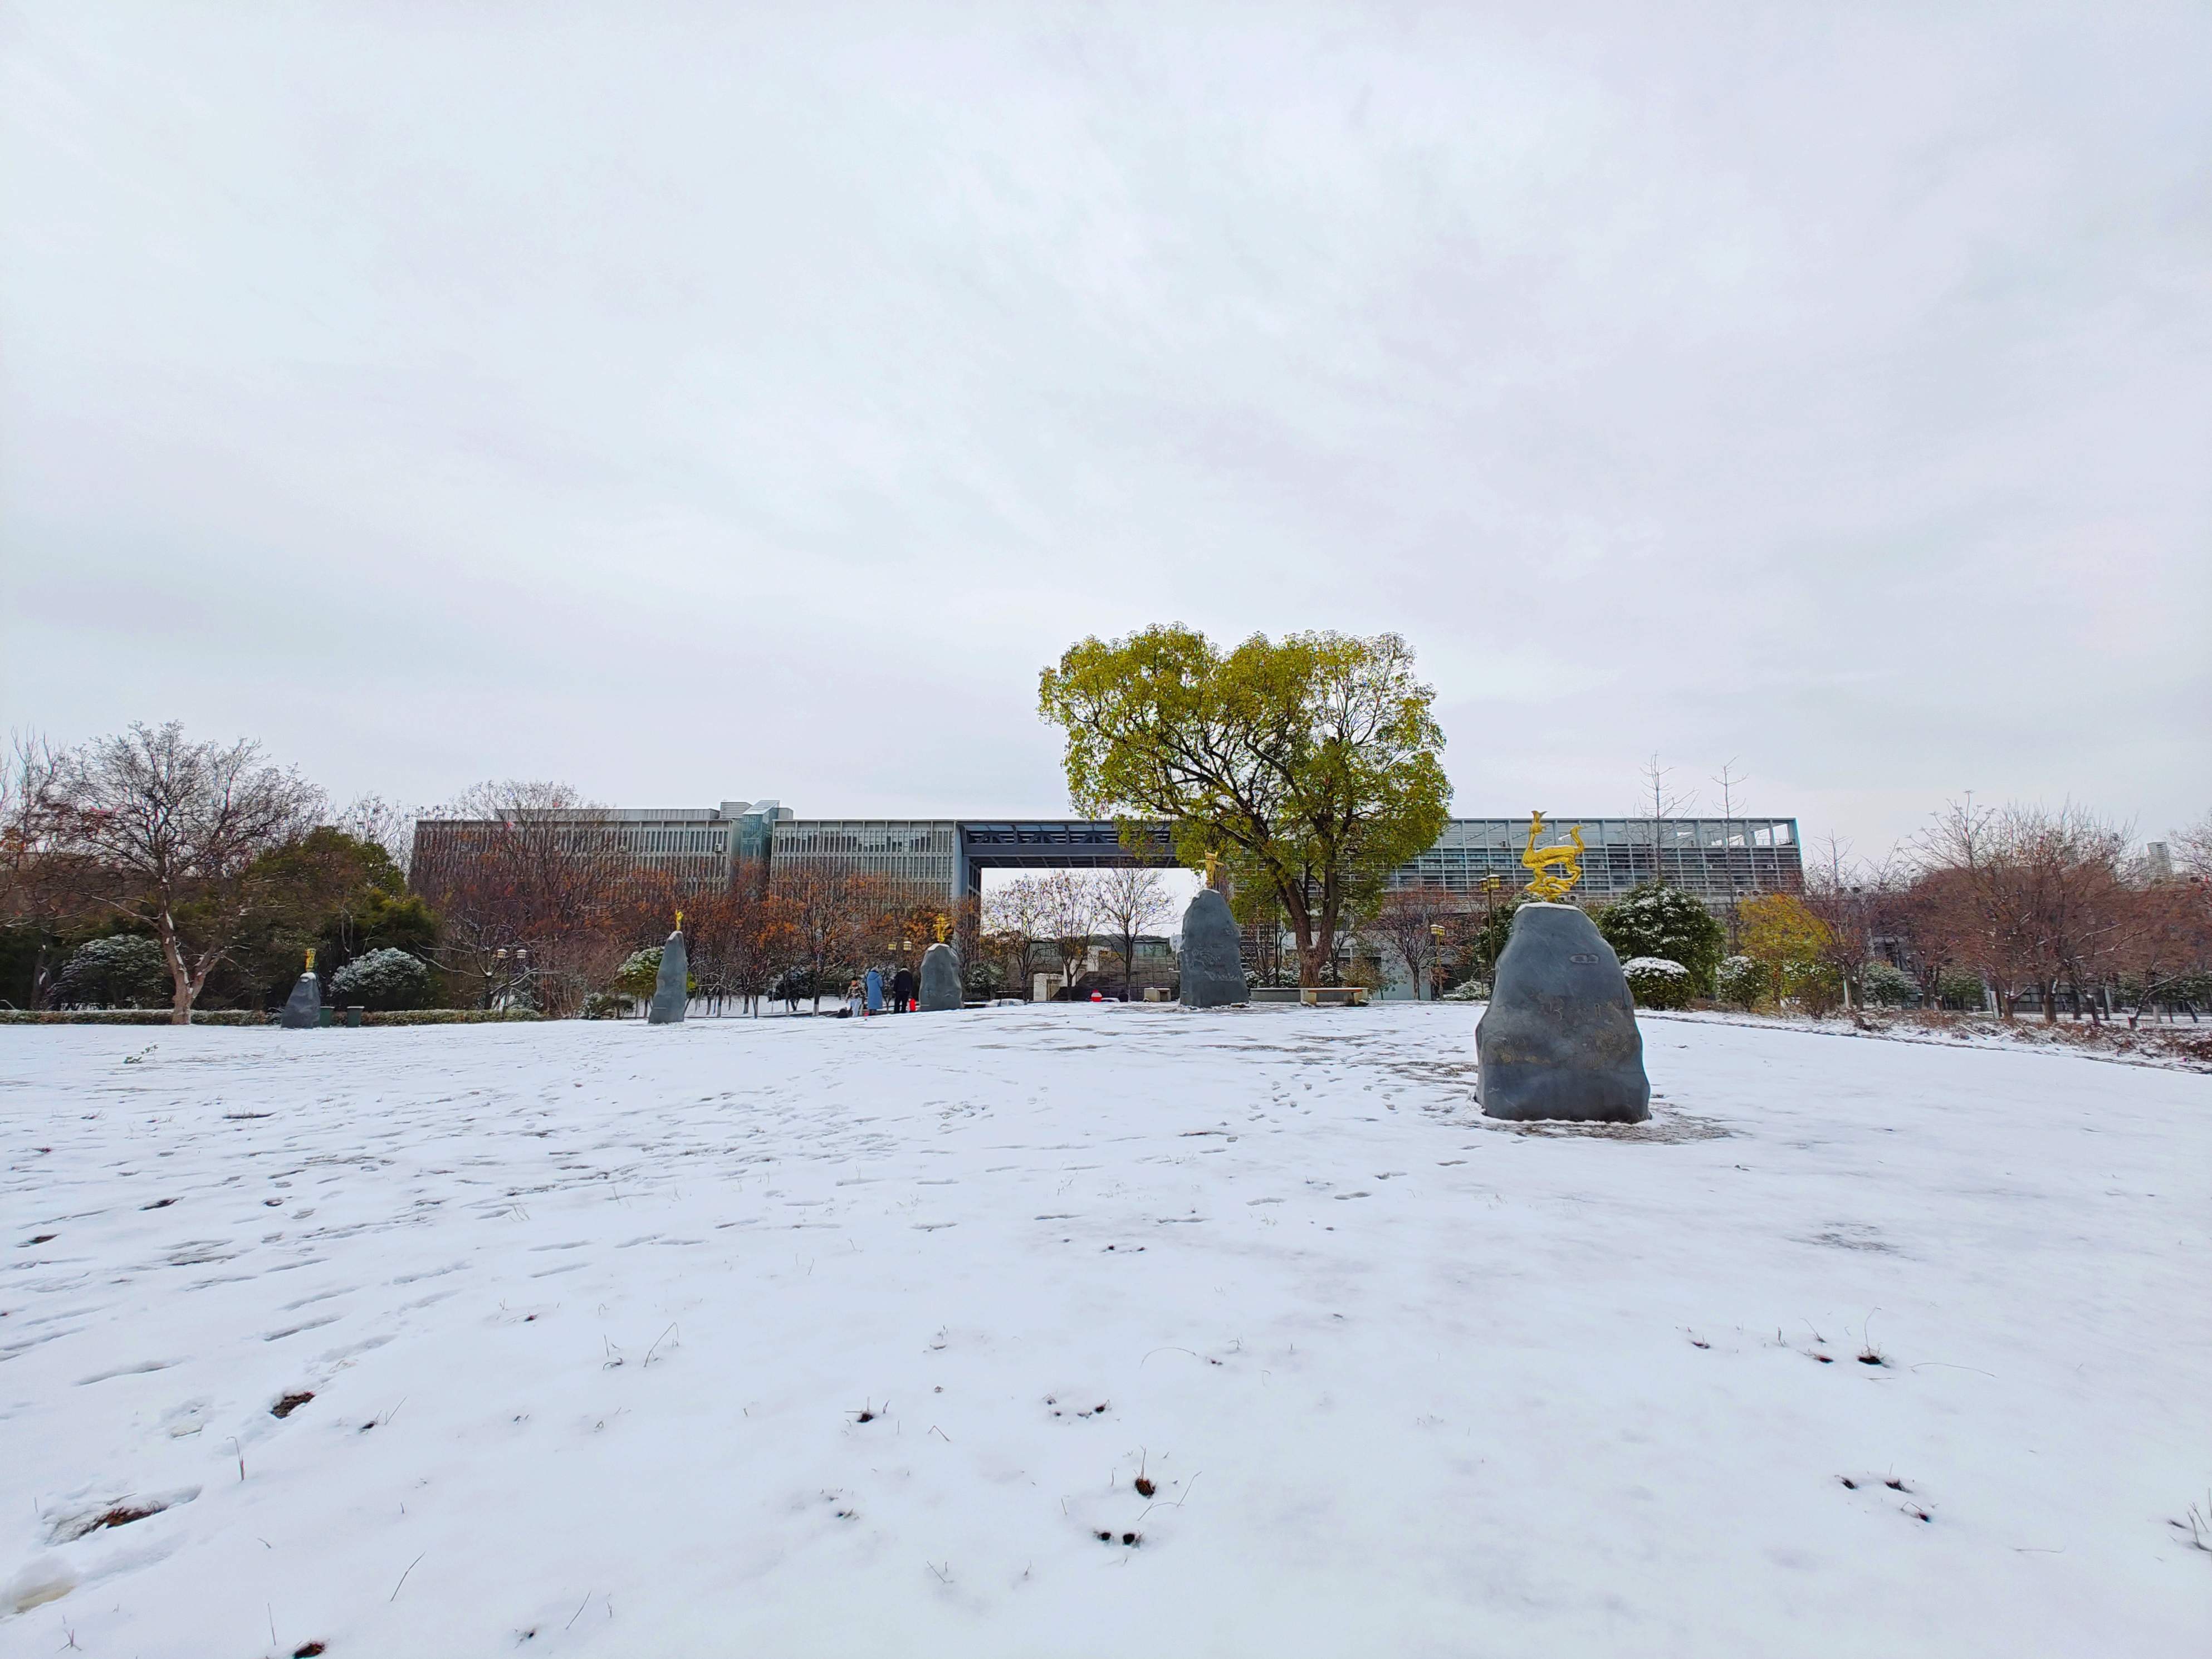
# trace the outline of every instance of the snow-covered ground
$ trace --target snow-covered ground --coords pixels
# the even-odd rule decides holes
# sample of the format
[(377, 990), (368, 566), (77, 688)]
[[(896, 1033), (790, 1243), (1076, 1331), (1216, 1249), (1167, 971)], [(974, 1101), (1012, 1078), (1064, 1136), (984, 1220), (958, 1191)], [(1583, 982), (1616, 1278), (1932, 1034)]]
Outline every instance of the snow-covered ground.
[(2212, 1300), (2206, 1250), (2212, 1084), (2192, 1073), (1678, 1020), (1646, 1024), (1655, 1121), (1605, 1133), (1487, 1125), (1472, 1105), (1472, 1007), (1401, 1004), (1357, 1011), (1085, 1006), (896, 1018), (310, 1031), (51, 1028), (0, 1030), (5, 1281), (0, 1281), (0, 1654), (397, 1656), (585, 1653), (630, 1656), (2108, 1655), (2196, 1652), (2212, 1623), (2212, 1556), (2191, 1547), (2187, 1520), (2212, 1508)]

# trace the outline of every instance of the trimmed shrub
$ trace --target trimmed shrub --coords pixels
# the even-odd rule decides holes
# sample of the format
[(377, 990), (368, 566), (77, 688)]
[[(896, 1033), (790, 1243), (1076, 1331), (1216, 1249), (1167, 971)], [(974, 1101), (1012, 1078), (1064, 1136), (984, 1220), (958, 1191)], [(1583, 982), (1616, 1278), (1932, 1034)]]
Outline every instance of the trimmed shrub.
[(1779, 985), (1783, 997), (1796, 1001), (1804, 1012), (1818, 1018), (1834, 1009), (1841, 1000), (1842, 982), (1834, 968), (1823, 961), (1797, 960), (1783, 963)]
[(542, 1022), (548, 1017), (535, 1009), (481, 1010), (432, 1008), (366, 1013), (363, 1018), (364, 1025), (386, 1027), (445, 1024), (516, 1023)]
[(1469, 978), (1445, 991), (1440, 1000), (1468, 1003), (1488, 1000), (1492, 988), (1486, 982), (1477, 978)]
[(388, 947), (374, 951), (341, 967), (331, 978), (327, 1000), (339, 1007), (357, 1005), (375, 1012), (420, 1009), (430, 1000), (434, 978), (427, 963), (408, 952)]
[(611, 981), (611, 988), (640, 1001), (649, 1000), (654, 993), (664, 947), (655, 945), (635, 950), (618, 968)]
[(140, 935), (118, 934), (90, 940), (73, 951), (56, 978), (54, 993), (63, 1006), (94, 1005), (114, 1008), (153, 1008), (168, 1004), (172, 992), (172, 980), (165, 956), (156, 940)]
[(1638, 1006), (1664, 1010), (1686, 1009), (1695, 992), (1690, 970), (1684, 965), (1670, 959), (1655, 957), (1638, 957), (1625, 962), (1621, 968)]
[(592, 992), (586, 996), (581, 1009), (581, 1018), (589, 1020), (620, 1019), (626, 1017), (631, 1006), (631, 999), (617, 992)]
[(1598, 913), (1595, 919), (1598, 930), (1624, 961), (1653, 957), (1674, 963), (1686, 970), (1689, 980), (1686, 997), (1707, 991), (1725, 949), (1725, 931), (1699, 901), (1680, 889), (1646, 882)]
[(1766, 965), (1748, 956), (1735, 955), (1724, 959), (1716, 972), (1717, 999), (1725, 1005), (1749, 1010), (1772, 990), (1771, 975)]
[(1888, 963), (1877, 961), (1868, 963), (1862, 971), (1860, 978), (1862, 993), (1866, 1002), (1871, 1006), (1891, 1007), (1900, 1006), (1911, 1001), (1917, 986), (1914, 979)]
[[(174, 1024), (170, 1011), (163, 1009), (38, 1011), (33, 1010), (0, 1010), (0, 1024), (18, 1025), (66, 1024), (109, 1024), (126, 1026), (162, 1026)], [(193, 1010), (191, 1023), (195, 1025), (240, 1027), (258, 1027), (269, 1024), (273, 1017), (262, 1012), (248, 1010)]]
[(1978, 1013), (1985, 1011), (1987, 997), (1984, 982), (1978, 975), (1963, 969), (1953, 967), (1943, 969), (1936, 978), (1935, 994), (1939, 1004), (1961, 1011)]

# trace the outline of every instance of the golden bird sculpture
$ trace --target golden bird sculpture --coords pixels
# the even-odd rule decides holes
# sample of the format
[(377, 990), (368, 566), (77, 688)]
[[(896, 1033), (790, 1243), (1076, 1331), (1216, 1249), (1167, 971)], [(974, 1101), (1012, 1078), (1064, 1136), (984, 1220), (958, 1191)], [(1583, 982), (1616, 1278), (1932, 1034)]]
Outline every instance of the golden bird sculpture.
[(1566, 902), (1572, 888), (1581, 878), (1580, 858), (1584, 848), (1579, 825), (1572, 827), (1570, 842), (1540, 848), (1536, 843), (1545, 827), (1541, 811), (1533, 811), (1528, 846), (1520, 860), (1533, 874), (1525, 890), (1538, 902)]

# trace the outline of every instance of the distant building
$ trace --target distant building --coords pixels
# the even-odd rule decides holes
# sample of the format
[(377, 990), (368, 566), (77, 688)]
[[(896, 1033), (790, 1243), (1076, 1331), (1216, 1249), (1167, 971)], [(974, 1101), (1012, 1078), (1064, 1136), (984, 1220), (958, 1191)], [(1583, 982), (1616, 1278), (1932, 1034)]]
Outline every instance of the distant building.
[[(1802, 890), (1802, 866), (1796, 820), (1790, 818), (1578, 818), (1547, 814), (1545, 843), (1565, 841), (1571, 830), (1580, 828), (1584, 848), (1577, 897), (1603, 900), (1656, 878), (1714, 905), (1764, 892)], [(1452, 892), (1478, 892), (1492, 879), (1510, 890), (1526, 885), (1529, 872), (1519, 860), (1528, 842), (1530, 818), (1453, 818), (1436, 845), (1389, 877), (1393, 888), (1436, 884)]]
[[(614, 809), (589, 815), (595, 827), (613, 834), (639, 862), (697, 891), (781, 871), (811, 869), (875, 876), (948, 900), (981, 891), (984, 870), (1116, 866), (1132, 861), (1112, 822), (800, 818), (775, 799), (723, 802), (716, 808)], [(1762, 892), (1802, 890), (1802, 870), (1796, 821), (1790, 818), (1584, 818), (1547, 815), (1546, 842), (1559, 841), (1579, 825), (1586, 848), (1578, 896), (1602, 901), (1656, 876), (1715, 906)], [(1453, 893), (1480, 894), (1487, 881), (1509, 890), (1525, 885), (1528, 872), (1521, 864), (1529, 818), (1453, 818), (1434, 847), (1391, 873), (1393, 887), (1436, 884)], [(416, 825), (416, 858), (440, 838), (460, 843), (484, 828), (465, 820), (424, 819)], [(1148, 860), (1165, 865), (1176, 862), (1166, 827), (1155, 825), (1148, 833)]]

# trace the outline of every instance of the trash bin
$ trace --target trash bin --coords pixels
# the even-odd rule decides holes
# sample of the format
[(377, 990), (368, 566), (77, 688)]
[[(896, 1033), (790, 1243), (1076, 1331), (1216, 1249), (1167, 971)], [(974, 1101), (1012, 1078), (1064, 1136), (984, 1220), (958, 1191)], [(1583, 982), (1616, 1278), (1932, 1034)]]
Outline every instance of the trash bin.
[(365, 1011), (365, 1005), (350, 1005), (345, 1008), (345, 1025), (349, 1028), (360, 1028), (362, 1024), (362, 1017)]
[(334, 1010), (331, 1006), (325, 1004), (319, 1006), (318, 1010), (318, 1026), (325, 1028), (331, 1026)]

